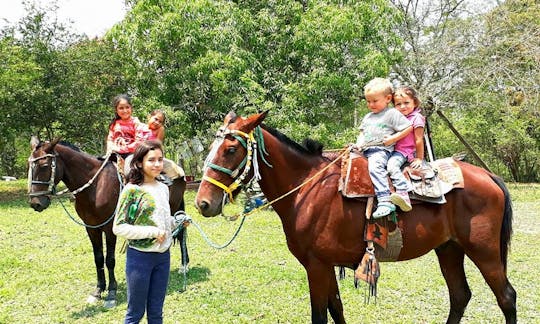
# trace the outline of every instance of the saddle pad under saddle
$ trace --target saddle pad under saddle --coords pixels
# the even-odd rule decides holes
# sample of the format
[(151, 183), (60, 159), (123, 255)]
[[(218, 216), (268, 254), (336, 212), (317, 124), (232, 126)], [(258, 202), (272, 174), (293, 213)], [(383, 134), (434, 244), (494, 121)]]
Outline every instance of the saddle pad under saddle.
[[(464, 188), (462, 172), (456, 161), (452, 158), (445, 158), (430, 163), (432, 170), (424, 174), (418, 174), (415, 172), (411, 175), (406, 171), (405, 177), (412, 183), (414, 188), (412, 198), (438, 203), (444, 203), (445, 199), (439, 200), (431, 198), (442, 196), (454, 188)], [(341, 177), (338, 190), (341, 191), (343, 196), (350, 198), (370, 197), (375, 196), (373, 185), (367, 167), (367, 159), (361, 154), (351, 152), (342, 158)], [(390, 179), (388, 178), (391, 189), (392, 187)], [(422, 197), (428, 197), (428, 199), (422, 199)]]
[(427, 168), (421, 169), (413, 169), (407, 166), (404, 171), (406, 177), (410, 182), (413, 188), (410, 198), (424, 201), (442, 204), (447, 202), (443, 195), (455, 188), (463, 188), (463, 178), (460, 167), (455, 160), (451, 158), (445, 158), (430, 163)]

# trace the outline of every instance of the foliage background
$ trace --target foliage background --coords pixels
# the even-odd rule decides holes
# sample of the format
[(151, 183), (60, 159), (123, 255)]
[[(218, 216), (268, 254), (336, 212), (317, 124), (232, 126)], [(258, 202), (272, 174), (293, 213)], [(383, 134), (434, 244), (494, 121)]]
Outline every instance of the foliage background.
[(512, 181), (540, 182), (539, 54), (540, 34), (540, 6), (537, 0), (480, 1), (460, 0), (276, 1), (156, 0), (125, 0), (129, 9), (124, 19), (101, 38), (91, 39), (72, 33), (70, 27), (57, 21), (54, 3), (48, 6), (27, 0), (27, 15), (17, 23), (0, 30), (0, 168), (5, 175), (24, 176), (30, 135), (38, 134), (45, 140), (60, 136), (92, 154), (103, 154), (107, 126), (114, 113), (109, 103), (116, 94), (127, 93), (133, 97), (135, 114), (143, 120), (149, 111), (158, 108), (165, 110), (168, 118), (166, 145), (169, 157), (176, 159), (184, 142), (196, 137), (208, 145), (216, 125), (228, 111), (234, 110), (241, 115), (263, 110), (271, 110), (267, 122), (298, 141), (308, 136), (323, 142), (327, 148), (338, 148), (355, 140), (357, 123), (367, 111), (362, 98), (362, 86), (374, 76), (389, 77), (397, 84), (410, 84), (418, 89), (431, 124), (436, 157), (446, 157), (465, 150), (439, 114), (443, 112), (493, 171)]

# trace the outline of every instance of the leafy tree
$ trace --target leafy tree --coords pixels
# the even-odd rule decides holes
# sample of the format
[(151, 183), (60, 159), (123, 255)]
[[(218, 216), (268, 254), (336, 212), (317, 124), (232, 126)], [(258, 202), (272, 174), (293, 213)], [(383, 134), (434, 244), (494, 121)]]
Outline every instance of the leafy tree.
[(5, 37), (0, 40), (0, 110), (3, 112), (0, 115), (0, 153), (0, 166), (8, 175), (16, 175), (22, 173), (22, 163), (17, 167), (17, 149), (16, 141), (21, 133), (17, 132), (25, 128), (28, 117), (20, 114), (23, 109), (23, 105), (20, 99), (27, 100), (35, 90), (35, 85), (40, 75), (40, 69), (37, 65), (27, 61), (25, 52), (22, 47), (17, 45), (13, 38)]
[(510, 175), (514, 181), (527, 182), (540, 181), (540, 112), (538, 106), (540, 95), (540, 73), (540, 60), (538, 54), (540, 50), (540, 9), (536, 1), (522, 0), (509, 0), (485, 15), (485, 30), (480, 36), (478, 49), (471, 54), (467, 62), (470, 71), (464, 79), (469, 95), (456, 95), (456, 99), (464, 103), (463, 115), (473, 120), (467, 126), (472, 137), (481, 144), (486, 153), (506, 166)]
[(0, 161), (2, 169), (10, 174), (21, 175), (28, 155), (30, 135), (38, 135), (44, 139), (50, 139), (59, 136), (69, 140), (94, 153), (103, 152), (102, 146), (106, 131), (106, 123), (113, 115), (108, 103), (115, 92), (125, 91), (126, 86), (122, 79), (122, 67), (113, 47), (99, 40), (89, 40), (85, 37), (70, 33), (67, 27), (56, 20), (55, 12), (57, 8), (54, 4), (48, 8), (41, 8), (32, 3), (26, 3), (27, 14), (17, 25), (5, 27), (0, 34), (1, 59), (0, 84), (0, 103), (3, 113), (0, 117), (0, 123), (2, 135), (0, 142), (3, 154)]
[(85, 39), (70, 46), (64, 50), (58, 52), (59, 70), (63, 76), (62, 81), (56, 85), (59, 95), (55, 99), (56, 109), (61, 117), (58, 126), (55, 130), (56, 134), (75, 142), (86, 151), (97, 154), (103, 153), (108, 124), (114, 116), (114, 111), (111, 105), (112, 98), (117, 94), (127, 92), (129, 87), (123, 76), (123, 65), (115, 49), (108, 43), (98, 39), (89, 40)]
[[(538, 110), (534, 108), (538, 98), (538, 72), (538, 48), (538, 8), (534, 1), (507, 1), (494, 8), (488, 0), (478, 3), (467, 1), (440, 0), (429, 2), (414, 0), (391, 1), (403, 15), (396, 27), (405, 44), (400, 50), (404, 53), (403, 61), (392, 67), (398, 81), (414, 86), (424, 95), (424, 113), (429, 115), (435, 110), (443, 111), (480, 156), (495, 172), (519, 181), (538, 181)], [(445, 123), (435, 115), (431, 119), (436, 150), (439, 156), (449, 156), (464, 148), (449, 131)]]
[(362, 85), (373, 76), (387, 75), (391, 65), (398, 57), (389, 57), (386, 48), (398, 42), (390, 30), (394, 13), (385, 1), (376, 0), (348, 3), (329, 1), (306, 2), (290, 1), (146, 1), (131, 1), (132, 8), (123, 23), (117, 26), (108, 34), (107, 39), (115, 44), (120, 51), (130, 53), (128, 77), (135, 86), (134, 92), (144, 98), (150, 98), (169, 107), (172, 115), (182, 123), (169, 125), (170, 132), (182, 136), (204, 134), (231, 109), (241, 113), (272, 109), (269, 121), (294, 137), (301, 138), (318, 130), (315, 135), (327, 143), (348, 142), (351, 138), (340, 138), (339, 134), (353, 125), (354, 109), (358, 106)]

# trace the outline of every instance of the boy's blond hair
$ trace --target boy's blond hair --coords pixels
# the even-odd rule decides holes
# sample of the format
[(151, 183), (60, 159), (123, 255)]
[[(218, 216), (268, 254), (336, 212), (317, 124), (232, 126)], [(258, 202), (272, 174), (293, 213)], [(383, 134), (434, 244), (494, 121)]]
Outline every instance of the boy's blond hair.
[(393, 91), (393, 87), (392, 84), (389, 79), (383, 78), (375, 78), (371, 80), (364, 86), (364, 94), (373, 93), (377, 93), (382, 92), (384, 96), (388, 95), (392, 95)]

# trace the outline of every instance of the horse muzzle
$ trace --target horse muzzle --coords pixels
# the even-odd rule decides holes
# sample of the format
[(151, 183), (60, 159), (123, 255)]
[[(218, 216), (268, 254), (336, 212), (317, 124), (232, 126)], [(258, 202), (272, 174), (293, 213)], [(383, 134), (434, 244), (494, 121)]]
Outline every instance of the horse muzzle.
[(216, 216), (221, 213), (221, 204), (213, 204), (209, 201), (205, 199), (201, 198), (202, 199), (196, 199), (195, 201), (195, 205), (199, 212), (199, 213), (205, 217), (212, 217)]
[(38, 197), (34, 197), (30, 198), (30, 205), (35, 211), (40, 212), (44, 210), (49, 207), (50, 203), (50, 198), (46, 196), (40, 196)]

